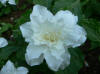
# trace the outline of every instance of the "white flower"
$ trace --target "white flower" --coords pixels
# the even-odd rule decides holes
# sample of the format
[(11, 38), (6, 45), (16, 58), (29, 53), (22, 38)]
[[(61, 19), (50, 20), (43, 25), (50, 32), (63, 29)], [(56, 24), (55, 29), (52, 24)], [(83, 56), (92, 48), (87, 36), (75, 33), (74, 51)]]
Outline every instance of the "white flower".
[(16, 5), (16, 4), (15, 0), (8, 0), (8, 3), (12, 5)]
[(8, 1), (8, 3), (12, 5), (16, 5), (15, 0), (4, 0), (0, 0), (0, 2), (4, 5), (6, 5), (6, 2)]
[(84, 29), (80, 26), (77, 24), (78, 20), (78, 17), (73, 15), (70, 11), (66, 10), (67, 11), (62, 11), (62, 10), (58, 12), (55, 16), (49, 11), (48, 11), (46, 7), (38, 5), (35, 5), (32, 12), (30, 16), (31, 21), (24, 24), (20, 27), (23, 37), (25, 37), (25, 41), (28, 42), (29, 42), (29, 44), (27, 48), (25, 56), (26, 58), (27, 63), (32, 66), (37, 65), (38, 65), (43, 62), (44, 57), (50, 69), (55, 70), (53, 71), (58, 71), (58, 69), (63, 69), (70, 64), (70, 55), (68, 51), (68, 48), (71, 47), (75, 47), (79, 46), (83, 43), (85, 42), (86, 38), (86, 33)]
[(7, 0), (0, 0), (0, 2), (4, 5), (5, 5)]
[(13, 63), (10, 61), (8, 61), (5, 66), (4, 65), (0, 72), (0, 74), (27, 74), (28, 73), (28, 69), (24, 67), (18, 67), (17, 69), (15, 68)]
[(0, 48), (4, 47), (8, 45), (8, 42), (5, 38), (1, 37), (0, 38)]

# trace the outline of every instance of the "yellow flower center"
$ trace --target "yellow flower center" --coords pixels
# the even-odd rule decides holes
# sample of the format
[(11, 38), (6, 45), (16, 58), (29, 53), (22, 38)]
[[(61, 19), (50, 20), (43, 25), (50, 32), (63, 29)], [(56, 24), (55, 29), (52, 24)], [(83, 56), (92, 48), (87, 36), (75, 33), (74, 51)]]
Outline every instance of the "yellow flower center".
[(60, 32), (47, 32), (49, 33), (45, 33), (43, 36), (43, 39), (50, 42), (54, 42), (58, 41)]

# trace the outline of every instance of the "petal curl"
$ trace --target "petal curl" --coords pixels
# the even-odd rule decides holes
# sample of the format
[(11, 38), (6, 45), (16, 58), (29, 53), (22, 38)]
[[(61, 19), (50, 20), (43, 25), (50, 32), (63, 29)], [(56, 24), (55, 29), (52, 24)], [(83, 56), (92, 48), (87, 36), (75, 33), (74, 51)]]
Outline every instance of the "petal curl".
[[(64, 35), (65, 39), (64, 43), (66, 44), (66, 46), (70, 47), (74, 47), (72, 48), (79, 46), (86, 41), (86, 31), (80, 26), (77, 25), (73, 26), (64, 30), (67, 31), (63, 33), (65, 33), (65, 37)], [(65, 28), (66, 28), (66, 27), (65, 26)]]
[(46, 51), (44, 54), (44, 56), (49, 68), (54, 71), (58, 71), (58, 68), (59, 70), (61, 63), (62, 65), (62, 60), (61, 59), (57, 59), (56, 57), (52, 55), (50, 51)]
[(1, 68), (1, 73), (0, 74), (13, 74), (11, 73), (15, 74), (16, 68), (15, 70), (14, 64), (10, 61), (8, 61), (5, 66), (3, 66), (2, 70)]
[(8, 45), (8, 42), (5, 38), (1, 37), (0, 38), (0, 48), (4, 47)]
[(7, 0), (0, 0), (0, 2), (4, 5), (6, 5)]
[(41, 23), (42, 23), (49, 20), (53, 17), (53, 15), (46, 7), (39, 5), (35, 5), (33, 8), (33, 10), (30, 16), (31, 22), (35, 23), (34, 22), (36, 23), (34, 24), (35, 26), (37, 22), (39, 26), (39, 24), (42, 25)]
[(31, 27), (31, 23), (29, 22), (27, 22), (25, 23), (20, 26), (20, 31), (21, 29), (22, 34), (25, 39), (26, 42), (30, 42), (34, 40), (32, 40), (33, 32), (31, 28), (33, 27)]
[(64, 24), (69, 26), (74, 25), (76, 25), (78, 21), (78, 17), (73, 15), (70, 11), (67, 10), (65, 11), (60, 10), (60, 11), (56, 13), (55, 17), (58, 22), (59, 22), (59, 21), (63, 23), (61, 24), (65, 23)]
[(68, 49), (66, 49), (65, 53), (62, 55), (63, 61), (60, 67), (60, 69), (64, 70), (65, 68), (65, 67), (69, 66), (70, 62), (70, 56), (71, 58), (69, 51), (68, 53)]
[(16, 74), (27, 74), (28, 73), (28, 69), (24, 67), (18, 67), (17, 70)]
[(8, 3), (12, 5), (16, 5), (16, 4), (15, 0), (8, 0)]
[(39, 65), (42, 61), (43, 63), (43, 59), (44, 59), (42, 54), (45, 49), (45, 47), (39, 46), (37, 46), (32, 43), (30, 43), (27, 48), (27, 50), (25, 56), (27, 63), (32, 66), (37, 65)]

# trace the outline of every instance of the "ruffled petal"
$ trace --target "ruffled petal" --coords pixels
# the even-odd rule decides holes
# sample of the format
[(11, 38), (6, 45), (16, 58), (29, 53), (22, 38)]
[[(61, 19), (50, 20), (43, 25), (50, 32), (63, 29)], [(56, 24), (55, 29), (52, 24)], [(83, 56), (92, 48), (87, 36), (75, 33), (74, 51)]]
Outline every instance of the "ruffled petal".
[(18, 67), (16, 73), (17, 74), (27, 74), (28, 73), (28, 69), (24, 67)]
[(2, 70), (1, 68), (1, 73), (0, 74), (15, 74), (16, 68), (15, 70), (14, 64), (10, 61), (8, 61), (5, 66), (3, 66)]
[(76, 25), (78, 21), (78, 17), (73, 15), (70, 11), (66, 10), (67, 11), (62, 11), (62, 10), (58, 12), (57, 12), (55, 16), (55, 20), (56, 18), (57, 22), (61, 22), (61, 23), (69, 26), (74, 25)]
[[(63, 45), (63, 42), (59, 41), (58, 41), (56, 45), (53, 47), (48, 50), (50, 50), (52, 55), (58, 59), (62, 59), (62, 55), (65, 53), (65, 49)], [(58, 55), (58, 53), (59, 53), (59, 54)]]
[[(86, 41), (86, 31), (81, 27), (77, 25), (73, 26), (69, 28), (67, 26), (66, 25), (65, 29), (64, 32), (65, 30), (64, 35), (65, 38), (63, 39), (65, 39), (64, 44), (65, 42), (66, 46), (71, 47), (75, 47), (79, 46)], [(66, 27), (67, 27), (67, 30), (66, 28)]]
[(36, 46), (32, 43), (30, 43), (27, 48), (27, 50), (25, 56), (27, 63), (32, 66), (37, 65), (39, 65), (43, 60), (44, 59), (42, 54), (45, 49), (45, 47), (41, 46)]
[(26, 23), (21, 25), (20, 28), (21, 31), (23, 36), (24, 37), (26, 42), (32, 42), (33, 40), (32, 41), (33, 33), (33, 32), (31, 28), (31, 23), (30, 22), (26, 22)]
[(46, 51), (44, 54), (44, 56), (49, 68), (54, 71), (58, 71), (58, 68), (59, 70), (61, 63), (62, 65), (62, 60), (61, 59), (57, 59), (56, 57), (52, 55), (50, 51)]
[[(33, 8), (33, 10), (30, 16), (31, 21), (33, 21), (33, 23), (35, 22), (34, 21), (38, 23), (41, 23), (45, 21), (50, 20), (53, 16), (53, 15), (46, 7), (39, 5), (35, 5)], [(34, 25), (35, 25), (36, 24), (34, 24)]]
[(8, 0), (8, 3), (12, 5), (16, 5), (16, 4), (15, 0)]
[(6, 5), (7, 0), (0, 0), (0, 2), (4, 5)]
[(68, 49), (66, 49), (65, 53), (62, 55), (63, 61), (60, 67), (60, 69), (64, 70), (65, 68), (65, 67), (69, 66), (70, 62), (70, 52), (69, 54)]
[(8, 45), (8, 42), (5, 38), (1, 37), (0, 38), (0, 48), (4, 47)]

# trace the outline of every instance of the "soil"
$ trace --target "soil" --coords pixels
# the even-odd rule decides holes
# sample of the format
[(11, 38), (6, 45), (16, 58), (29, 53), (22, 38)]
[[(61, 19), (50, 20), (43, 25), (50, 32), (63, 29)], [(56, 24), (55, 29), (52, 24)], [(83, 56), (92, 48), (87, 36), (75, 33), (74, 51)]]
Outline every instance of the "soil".
[(100, 54), (100, 48), (99, 47), (94, 49), (90, 51), (88, 49), (90, 46), (89, 41), (87, 40), (84, 46), (81, 47), (82, 50), (85, 56), (85, 59), (83, 68), (81, 68), (81, 71), (80, 69), (79, 74), (100, 74), (100, 58), (99, 60)]

